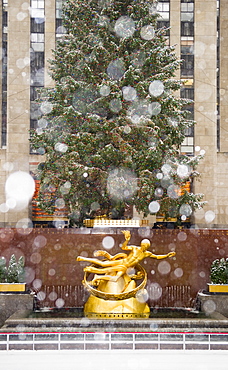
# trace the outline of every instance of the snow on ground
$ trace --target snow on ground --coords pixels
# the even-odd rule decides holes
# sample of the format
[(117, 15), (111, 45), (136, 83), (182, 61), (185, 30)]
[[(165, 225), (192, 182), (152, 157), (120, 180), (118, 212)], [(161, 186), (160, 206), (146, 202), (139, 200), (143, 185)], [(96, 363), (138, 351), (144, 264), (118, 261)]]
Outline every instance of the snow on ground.
[(12, 351), (0, 351), (0, 362), (2, 370), (82, 370), (167, 370), (215, 370), (213, 369), (227, 370), (228, 366), (227, 362), (228, 356), (228, 351), (176, 351), (172, 350), (168, 351), (127, 351), (123, 350), (115, 351), (64, 351), (65, 350), (57, 351)]

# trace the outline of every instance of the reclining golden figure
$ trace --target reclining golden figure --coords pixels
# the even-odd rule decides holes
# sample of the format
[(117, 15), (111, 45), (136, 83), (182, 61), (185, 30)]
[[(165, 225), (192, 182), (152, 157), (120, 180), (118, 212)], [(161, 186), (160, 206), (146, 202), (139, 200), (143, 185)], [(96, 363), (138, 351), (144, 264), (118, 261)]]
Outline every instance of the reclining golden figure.
[(88, 258), (80, 256), (77, 257), (77, 261), (84, 261), (100, 267), (90, 266), (84, 267), (84, 272), (93, 273), (95, 274), (94, 279), (88, 283), (91, 285), (98, 285), (101, 280), (111, 281), (116, 282), (122, 275), (129, 274), (131, 277), (131, 279), (138, 279), (142, 278), (141, 272), (138, 271), (137, 274), (130, 273), (138, 263), (147, 257), (158, 259), (162, 259), (175, 256), (175, 252), (170, 252), (165, 255), (156, 255), (146, 250), (150, 247), (150, 241), (146, 239), (141, 242), (140, 246), (135, 246), (133, 245), (129, 246), (127, 245), (131, 237), (130, 231), (122, 231), (125, 237), (125, 241), (122, 245), (121, 250), (131, 251), (129, 254), (123, 253), (119, 253), (113, 256), (107, 252), (102, 250), (95, 251), (94, 256), (97, 257), (103, 256), (106, 260), (100, 260), (96, 258)]

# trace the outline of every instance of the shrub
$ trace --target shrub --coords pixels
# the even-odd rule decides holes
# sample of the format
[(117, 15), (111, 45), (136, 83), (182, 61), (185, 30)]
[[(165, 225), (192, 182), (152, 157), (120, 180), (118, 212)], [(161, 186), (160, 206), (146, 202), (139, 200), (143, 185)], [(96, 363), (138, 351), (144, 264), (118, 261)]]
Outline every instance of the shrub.
[(220, 258), (222, 259), (217, 259), (212, 262), (211, 267), (210, 275), (211, 281), (214, 284), (228, 284), (228, 258)]
[(0, 282), (5, 282), (7, 277), (7, 273), (6, 260), (4, 257), (0, 257)]
[(0, 257), (0, 283), (19, 283), (24, 282), (24, 258), (22, 255), (17, 262), (15, 255), (13, 254), (10, 258), (8, 268), (6, 264), (6, 260), (4, 257)]

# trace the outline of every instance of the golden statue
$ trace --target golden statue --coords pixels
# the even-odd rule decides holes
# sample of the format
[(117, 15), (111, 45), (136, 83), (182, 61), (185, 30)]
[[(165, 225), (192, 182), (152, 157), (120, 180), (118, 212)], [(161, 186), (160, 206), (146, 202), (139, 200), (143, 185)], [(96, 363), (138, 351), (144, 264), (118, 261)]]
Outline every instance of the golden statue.
[[(146, 250), (151, 246), (149, 240), (142, 240), (140, 246), (127, 245), (131, 237), (130, 231), (122, 231), (125, 237), (125, 241), (120, 248), (130, 252), (129, 254), (123, 253), (119, 253), (113, 256), (106, 251), (100, 250), (94, 252), (94, 257), (103, 257), (103, 259), (93, 258), (89, 258), (78, 256), (76, 261), (84, 261), (93, 264), (84, 268), (85, 273), (83, 283), (87, 289), (91, 294), (84, 308), (84, 312), (87, 317), (116, 318), (148, 317), (150, 311), (146, 302), (139, 298), (143, 296), (144, 290), (147, 280), (147, 275), (145, 269), (138, 263), (147, 257), (162, 259), (175, 256), (175, 252), (171, 252), (165, 255), (156, 255)], [(88, 281), (89, 274), (94, 274), (93, 279)], [(135, 280), (141, 280), (141, 282), (137, 285)]]

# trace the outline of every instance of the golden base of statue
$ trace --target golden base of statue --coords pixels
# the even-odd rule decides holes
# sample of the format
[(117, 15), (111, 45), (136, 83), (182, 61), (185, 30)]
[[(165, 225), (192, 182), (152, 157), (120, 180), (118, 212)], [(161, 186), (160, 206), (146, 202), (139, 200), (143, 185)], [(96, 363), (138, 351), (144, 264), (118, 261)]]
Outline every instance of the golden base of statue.
[[(85, 316), (89, 318), (110, 319), (115, 319), (148, 318), (150, 313), (150, 309), (146, 302), (144, 302), (141, 292), (145, 290), (138, 290), (136, 286), (135, 281), (129, 281), (129, 275), (125, 275), (119, 278), (117, 282), (107, 281), (101, 281), (98, 286), (97, 290), (105, 299), (100, 298), (92, 294), (91, 294), (86, 303), (84, 307), (84, 312)], [(132, 296), (133, 292), (137, 291), (135, 297), (124, 299), (120, 299), (120, 297), (124, 297)], [(126, 281), (128, 281), (127, 288), (125, 288), (126, 284)], [(107, 299), (109, 297), (113, 299)]]
[[(129, 252), (129, 254), (123, 253), (118, 253), (114, 256), (103, 250), (99, 250), (94, 253), (94, 257), (101, 257), (102, 259), (78, 256), (76, 261), (84, 261), (92, 264), (84, 268), (84, 278), (83, 283), (86, 288), (91, 294), (87, 302), (84, 307), (84, 313), (86, 317), (95, 318), (104, 318), (111, 319), (148, 318), (150, 310), (146, 302), (146, 294), (145, 287), (147, 280), (147, 274), (144, 268), (139, 264), (144, 258), (148, 257), (157, 259), (161, 259), (175, 256), (175, 252), (170, 252), (165, 255), (156, 255), (148, 251), (150, 244), (150, 240), (143, 240), (139, 246), (128, 246), (131, 235), (129, 231), (122, 231), (125, 237), (125, 241), (122, 245), (121, 249)], [(92, 280), (89, 280), (90, 275), (92, 275)]]
[(96, 319), (141, 319), (139, 318), (145, 319), (149, 318), (150, 310), (149, 306), (145, 303), (141, 303), (135, 298), (130, 298), (126, 300), (118, 301), (110, 301), (101, 299), (94, 296), (90, 296), (84, 307), (84, 313), (85, 317)]

